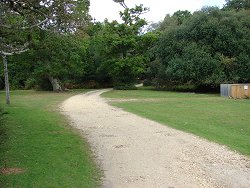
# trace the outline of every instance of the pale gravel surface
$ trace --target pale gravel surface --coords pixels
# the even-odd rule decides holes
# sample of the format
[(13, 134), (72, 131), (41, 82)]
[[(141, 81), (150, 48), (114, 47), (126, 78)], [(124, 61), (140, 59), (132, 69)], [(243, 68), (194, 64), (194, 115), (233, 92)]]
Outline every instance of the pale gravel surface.
[(80, 130), (88, 141), (100, 164), (104, 172), (103, 184), (102, 187), (109, 188), (188, 188), (213, 187), (240, 188), (250, 188), (250, 159), (229, 150), (225, 147), (200, 138), (168, 127), (155, 122), (124, 111), (123, 110), (109, 105), (106, 100), (100, 97), (100, 94), (108, 90), (98, 90), (92, 92), (72, 97), (65, 101), (62, 106), (63, 113), (68, 116), (73, 126)]

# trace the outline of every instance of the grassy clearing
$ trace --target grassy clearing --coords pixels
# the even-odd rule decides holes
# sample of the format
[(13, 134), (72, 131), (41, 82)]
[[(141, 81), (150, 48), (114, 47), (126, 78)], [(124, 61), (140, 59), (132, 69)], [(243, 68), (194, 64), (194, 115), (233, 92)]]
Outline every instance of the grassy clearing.
[(246, 155), (250, 155), (250, 100), (234, 100), (220, 97), (219, 95), (209, 94), (180, 93), (172, 92), (147, 90), (125, 91), (116, 91), (118, 90), (109, 92), (103, 94), (104, 97), (111, 98), (134, 99), (139, 99), (135, 101), (119, 102), (112, 103), (115, 105), (128, 111), (170, 126), (181, 130), (186, 131), (227, 146), (234, 150)]
[(77, 187), (96, 187), (99, 185), (100, 171), (92, 159), (91, 153), (89, 149), (88, 144), (81, 139), (80, 135), (67, 125), (66, 119), (55, 110), (58, 104), (75, 93), (56, 93), (28, 91), (13, 91), (11, 94), (12, 105), (8, 106), (4, 105), (4, 93), (1, 91), (1, 105), (6, 113), (3, 117), (4, 119), (4, 124), (0, 125), (0, 169), (7, 168), (23, 169), (24, 173), (0, 174), (0, 187)]

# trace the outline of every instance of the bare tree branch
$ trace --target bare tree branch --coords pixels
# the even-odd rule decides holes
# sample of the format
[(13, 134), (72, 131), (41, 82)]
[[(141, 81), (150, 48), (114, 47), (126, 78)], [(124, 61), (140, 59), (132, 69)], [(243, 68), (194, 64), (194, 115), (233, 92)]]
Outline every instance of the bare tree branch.
[(20, 54), (29, 50), (28, 48), (23, 50), (12, 52), (8, 52), (0, 51), (1, 56), (9, 56), (17, 54)]
[(26, 27), (22, 27), (19, 29), (23, 30), (30, 29), (41, 26), (43, 24), (47, 22), (47, 20), (48, 22), (50, 18), (47, 18), (42, 21), (36, 24)]
[[(1, 49), (0, 52), (1, 56), (9, 56), (17, 54), (20, 54), (29, 50), (28, 47), (29, 43), (28, 42), (23, 45), (18, 47), (14, 47), (11, 45), (9, 45), (5, 44), (6, 51), (5, 51)], [(2, 43), (1, 45), (3, 45)]]
[(127, 5), (126, 5), (124, 0), (113, 0), (114, 2), (119, 3), (122, 7), (126, 9), (127, 7), (128, 9)]

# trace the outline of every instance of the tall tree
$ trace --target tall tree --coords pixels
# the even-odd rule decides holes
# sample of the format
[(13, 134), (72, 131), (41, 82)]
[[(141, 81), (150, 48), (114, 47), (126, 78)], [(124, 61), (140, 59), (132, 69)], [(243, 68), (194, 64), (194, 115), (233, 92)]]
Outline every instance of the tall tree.
[[(171, 28), (169, 25), (165, 24), (156, 46), (156, 55), (159, 62), (158, 71), (155, 77), (158, 86), (189, 84), (197, 86), (206, 85), (213, 87), (213, 86), (217, 86), (221, 83), (245, 83), (250, 81), (249, 66), (250, 41), (249, 18), (249, 10), (231, 11), (220, 10), (217, 8), (209, 7), (196, 12), (180, 25), (171, 24)], [(151, 70), (156, 69), (153, 66)], [(170, 21), (172, 21), (172, 16)]]
[[(0, 22), (0, 55), (2, 56), (6, 71), (5, 72), (5, 78), (8, 79), (7, 63), (7, 56), (21, 53), (28, 50), (28, 47), (32, 40), (32, 34), (33, 30), (38, 28), (43, 30), (48, 29), (52, 30), (54, 32), (64, 33), (69, 32), (76, 32), (80, 28), (84, 27), (90, 18), (88, 12), (89, 4), (89, 0), (60, 0), (56, 1), (52, 0), (0, 0), (0, 15), (1, 13)], [(6, 86), (7, 103), (10, 104), (9, 97), (9, 85)], [(8, 85), (8, 80), (4, 81)]]
[(103, 25), (101, 30), (97, 33), (99, 34), (93, 38), (94, 50), (95, 50), (94, 54), (100, 54), (97, 56), (102, 63), (100, 67), (99, 66), (99, 71), (103, 72), (107, 72), (112, 79), (115, 85), (132, 85), (137, 77), (144, 71), (144, 67), (145, 59), (141, 52), (141, 48), (146, 47), (141, 45), (143, 44), (142, 40), (148, 40), (146, 36), (145, 39), (141, 33), (142, 26), (146, 25), (146, 21), (139, 16), (148, 10), (141, 5), (134, 8), (125, 8), (124, 11), (120, 12), (120, 15), (122, 19), (122, 23), (118, 23), (117, 21), (109, 22), (106, 20)]
[(64, 87), (61, 81), (67, 81), (67, 79), (76, 79), (80, 76), (84, 77), (87, 73), (88, 68), (91, 64), (91, 61), (88, 61), (88, 44), (82, 38), (71, 35), (62, 35), (57, 33), (45, 32), (43, 38), (39, 43), (35, 45), (32, 51), (31, 58), (35, 63), (34, 65), (33, 76), (37, 81), (42, 80), (48, 80), (51, 84), (54, 91), (58, 92), (64, 90)]

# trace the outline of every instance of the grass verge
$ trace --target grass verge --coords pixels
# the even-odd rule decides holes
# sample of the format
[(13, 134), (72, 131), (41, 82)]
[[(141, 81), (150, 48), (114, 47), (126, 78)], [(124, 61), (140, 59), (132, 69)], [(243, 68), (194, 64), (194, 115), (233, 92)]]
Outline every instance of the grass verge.
[(1, 106), (4, 107), (4, 115), (0, 125), (0, 168), (2, 173), (0, 173), (0, 187), (75, 187), (79, 187), (90, 188), (98, 186), (101, 173), (94, 161), (88, 145), (80, 136), (78, 133), (68, 126), (68, 122), (56, 109), (59, 103), (76, 93), (57, 93), (29, 91), (13, 91), (11, 94), (11, 105), (7, 107), (4, 103), (4, 93), (1, 91)]
[(136, 99), (138, 100), (118, 102), (113, 103), (115, 106), (120, 107), (128, 111), (150, 119), (175, 128), (181, 130), (192, 133), (194, 134), (227, 146), (232, 149), (246, 155), (250, 155), (250, 100), (236, 100), (224, 98), (214, 94), (205, 94), (183, 93), (160, 91), (145, 90), (127, 91), (120, 91), (117, 90), (105, 93), (102, 95), (107, 98)]

